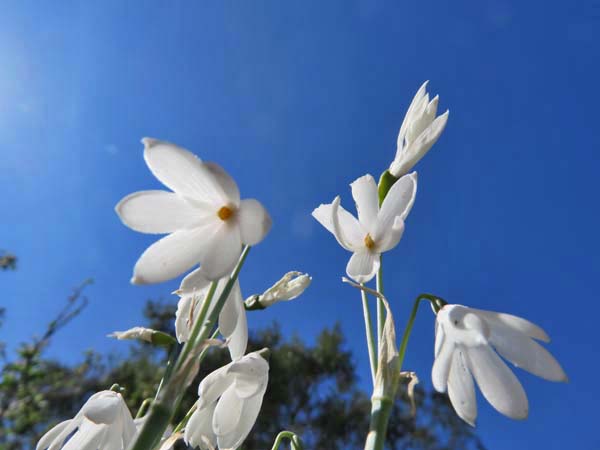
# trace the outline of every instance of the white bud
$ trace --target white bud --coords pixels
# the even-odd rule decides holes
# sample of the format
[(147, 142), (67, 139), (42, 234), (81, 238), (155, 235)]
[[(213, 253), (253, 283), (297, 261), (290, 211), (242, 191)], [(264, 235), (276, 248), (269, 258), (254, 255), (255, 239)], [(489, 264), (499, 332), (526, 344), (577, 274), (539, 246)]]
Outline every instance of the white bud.
[(125, 331), (116, 331), (106, 336), (115, 338), (121, 340), (141, 340), (146, 341), (152, 343), (152, 337), (156, 331), (152, 329), (138, 326)]
[(270, 306), (280, 301), (285, 301), (294, 299), (303, 293), (306, 288), (310, 285), (312, 278), (307, 274), (296, 271), (291, 271), (286, 274), (276, 283), (262, 294), (259, 298), (259, 302), (261, 306), (266, 307)]

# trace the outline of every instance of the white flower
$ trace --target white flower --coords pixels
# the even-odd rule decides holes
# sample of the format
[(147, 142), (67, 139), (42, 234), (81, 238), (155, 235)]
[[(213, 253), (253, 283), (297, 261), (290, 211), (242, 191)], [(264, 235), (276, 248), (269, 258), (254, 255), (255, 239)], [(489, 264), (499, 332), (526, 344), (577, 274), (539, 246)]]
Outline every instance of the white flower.
[[(202, 307), (203, 302), (210, 287), (211, 281), (207, 278), (203, 267), (192, 272), (183, 279), (180, 288), (176, 293), (181, 297), (178, 303), (175, 325), (177, 338), (180, 343), (187, 342), (196, 318)], [(228, 347), (233, 360), (241, 358), (245, 354), (248, 338), (248, 330), (246, 314), (244, 306), (243, 299), (238, 281), (236, 281), (219, 314), (219, 331), (227, 340)], [(212, 310), (230, 277), (225, 277), (219, 280), (208, 311), (208, 315)]]
[(321, 205), (313, 211), (312, 215), (329, 231), (334, 235), (340, 245), (353, 253), (346, 269), (348, 276), (361, 283), (371, 280), (379, 268), (380, 262), (380, 254), (395, 247), (401, 239), (404, 229), (404, 221), (408, 215), (414, 202), (417, 188), (417, 174), (414, 172), (399, 179), (389, 191), (380, 209), (378, 198), (378, 189), (375, 181), (371, 175), (366, 175), (358, 179), (351, 184), (352, 194), (357, 206), (358, 220), (341, 206), (339, 196), (330, 204)]
[(103, 391), (93, 395), (84, 405), (74, 418), (60, 423), (48, 431), (40, 440), (36, 446), (36, 450), (42, 450), (46, 449), (55, 450), (61, 449), (68, 450), (126, 450), (133, 439), (137, 431), (132, 417), (121, 395), (112, 391)]
[(303, 293), (306, 288), (310, 285), (312, 278), (307, 274), (296, 271), (292, 271), (287, 273), (276, 283), (264, 292), (259, 298), (259, 302), (261, 306), (266, 307), (270, 306), (277, 302), (291, 300), (296, 298)]
[(430, 102), (429, 95), (426, 90), (428, 82), (427, 80), (420, 88), (413, 99), (408, 109), (400, 129), (397, 145), (397, 152), (394, 160), (389, 167), (389, 172), (397, 178), (409, 172), (430, 149), (440, 136), (446, 125), (449, 111), (436, 118), (439, 97), (435, 96)]
[(263, 206), (255, 199), (240, 200), (240, 194), (236, 183), (221, 167), (213, 163), (205, 163), (188, 151), (173, 144), (144, 137), (144, 158), (152, 173), (173, 192), (156, 190), (135, 192), (122, 199), (115, 210), (125, 225), (139, 232), (155, 234), (171, 233), (152, 245), (144, 252), (135, 265), (132, 284), (156, 283), (172, 279), (199, 263), (205, 268), (206, 275), (212, 280), (220, 278), (231, 271), (239, 258), (243, 244), (254, 245), (262, 240), (271, 227), (271, 219)]
[(184, 439), (188, 445), (206, 450), (215, 448), (217, 444), (220, 450), (236, 449), (241, 445), (253, 427), (261, 407), (264, 394), (267, 388), (269, 367), (267, 361), (256, 351), (209, 374), (199, 385), (199, 400), (197, 409), (191, 417), (186, 427)]
[(473, 376), (487, 401), (499, 412), (513, 419), (525, 419), (528, 414), (528, 400), (520, 382), (499, 356), (535, 375), (551, 381), (566, 381), (567, 377), (560, 365), (547, 350), (535, 341), (549, 342), (549, 337), (541, 328), (526, 320), (512, 315), (470, 308), (460, 305), (446, 305), (438, 312), (436, 321), (435, 358), (432, 370), (432, 379), (435, 389), (440, 392), (448, 391), (449, 397), (456, 412), (464, 420), (473, 426), (477, 415), (477, 409)]

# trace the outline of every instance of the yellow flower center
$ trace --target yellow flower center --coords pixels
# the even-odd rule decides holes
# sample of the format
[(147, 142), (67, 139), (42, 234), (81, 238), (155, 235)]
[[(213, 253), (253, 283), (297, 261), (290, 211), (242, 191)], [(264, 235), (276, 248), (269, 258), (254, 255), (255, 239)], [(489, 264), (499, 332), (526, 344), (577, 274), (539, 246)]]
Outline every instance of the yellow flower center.
[(218, 210), (217, 214), (220, 219), (224, 221), (227, 221), (234, 214), (234, 210), (227, 206), (223, 206)]
[(370, 234), (367, 234), (364, 239), (364, 243), (367, 248), (369, 249), (373, 249), (375, 245), (375, 243), (371, 237)]

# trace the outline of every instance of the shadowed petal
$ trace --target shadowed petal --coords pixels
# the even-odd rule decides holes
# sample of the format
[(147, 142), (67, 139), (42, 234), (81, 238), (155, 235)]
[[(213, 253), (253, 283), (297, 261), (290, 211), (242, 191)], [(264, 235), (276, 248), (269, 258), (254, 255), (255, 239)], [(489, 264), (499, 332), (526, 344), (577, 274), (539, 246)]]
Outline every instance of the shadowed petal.
[(241, 201), (239, 212), (238, 210), (242, 242), (247, 245), (255, 245), (262, 241), (271, 228), (272, 222), (271, 218), (262, 204), (254, 199), (246, 199)]
[(477, 408), (474, 385), (472, 376), (466, 366), (464, 358), (464, 348), (459, 346), (453, 353), (452, 361), (448, 379), (448, 383), (447, 388), (449, 397), (456, 412), (461, 418), (472, 426), (475, 426), (475, 420), (477, 416)]
[(210, 204), (216, 207), (215, 211), (228, 202), (228, 197), (212, 172), (197, 156), (185, 149), (171, 143), (150, 138), (145, 138), (141, 140), (145, 146), (144, 153), (144, 158), (152, 173), (166, 186), (175, 192), (187, 198), (199, 202)]
[(351, 182), (352, 195), (355, 201), (357, 209), (359, 221), (365, 230), (371, 230), (371, 228), (375, 223), (379, 209), (377, 184), (371, 175), (367, 174), (359, 178), (352, 183)]
[(209, 246), (213, 244), (213, 238), (217, 235), (218, 225), (217, 219), (198, 228), (177, 231), (161, 239), (153, 244), (141, 255), (134, 268), (133, 284), (147, 284), (163, 282), (176, 277), (200, 262), (201, 258), (209, 250)]
[(396, 217), (400, 217), (403, 221), (407, 217), (414, 203), (417, 189), (417, 174), (414, 172), (401, 178), (391, 187), (380, 209), (372, 236), (376, 242), (382, 239), (391, 230), (395, 223)]
[(371, 280), (375, 275), (379, 269), (380, 265), (380, 256), (378, 253), (374, 253), (365, 248), (364, 250), (361, 250), (354, 253), (347, 264), (346, 271), (349, 277), (360, 283), (365, 283)]
[(217, 439), (219, 448), (221, 450), (234, 450), (241, 446), (241, 445), (252, 429), (259, 414), (263, 399), (264, 393), (266, 389), (266, 384), (264, 389), (254, 396), (244, 400), (242, 403), (243, 407), (240, 413), (239, 418), (234, 429), (227, 434), (222, 435), (218, 435)]
[(528, 415), (528, 401), (521, 384), (513, 373), (493, 350), (488, 345), (481, 345), (479, 346), (469, 347), (466, 353), (468, 366), (472, 373), (478, 385), (487, 401), (499, 412), (513, 419), (525, 419)]
[(560, 365), (556, 360), (548, 351), (535, 341), (526, 335), (514, 331), (508, 327), (495, 324), (490, 325), (491, 332), (490, 341), (499, 354), (517, 366), (533, 374), (550, 381), (566, 381), (567, 377)]
[[(357, 219), (353, 216), (340, 205), (340, 199), (338, 195), (331, 204), (322, 204), (312, 212), (313, 217), (323, 225), (326, 229), (332, 233), (340, 245), (347, 250), (352, 251), (356, 249), (364, 247), (363, 241), (367, 233), (361, 226)], [(337, 223), (334, 223), (334, 217), (337, 217)]]

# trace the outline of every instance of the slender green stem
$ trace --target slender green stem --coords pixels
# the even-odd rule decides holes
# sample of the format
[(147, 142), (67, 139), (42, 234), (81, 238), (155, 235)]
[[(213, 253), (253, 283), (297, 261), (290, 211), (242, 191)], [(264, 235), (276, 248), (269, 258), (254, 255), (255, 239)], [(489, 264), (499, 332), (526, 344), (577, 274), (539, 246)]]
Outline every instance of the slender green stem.
[(165, 380), (169, 379), (172, 373), (175, 361), (178, 354), (179, 349), (177, 345), (174, 345), (169, 354), (168, 360), (167, 360), (165, 372), (162, 377), (158, 387), (155, 395), (154, 400), (155, 401), (157, 400), (160, 393), (165, 382)]
[(429, 301), (435, 313), (445, 304), (445, 301), (431, 294), (420, 294), (415, 300), (410, 314), (408, 322), (405, 328), (399, 350), (399, 356), (398, 361), (400, 370), (402, 369), (403, 361), (405, 356), (408, 343), (412, 330), (420, 302), (423, 300)]
[(278, 450), (280, 446), (284, 439), (289, 439), (291, 446), (292, 450), (303, 450), (303, 444), (299, 436), (294, 433), (290, 431), (281, 431), (277, 436), (274, 442), (274, 444), (271, 450)]
[(146, 413), (151, 404), (152, 404), (153, 400), (152, 398), (146, 398), (142, 403), (137, 413), (135, 419), (143, 417)]
[(373, 385), (375, 384), (375, 377), (377, 369), (377, 358), (374, 339), (373, 333), (373, 329), (370, 311), (368, 303), (367, 293), (361, 289), (361, 294), (366, 336), (369, 357), (371, 373), (372, 377)]
[[(377, 314), (378, 336), (378, 347), (382, 346), (381, 345), (381, 341), (383, 333), (383, 329), (385, 321), (385, 309), (384, 304), (382, 299), (378, 297), (377, 300)], [(380, 255), (380, 266), (376, 276), (376, 290), (382, 295), (384, 295), (383, 286), (383, 255)]]

